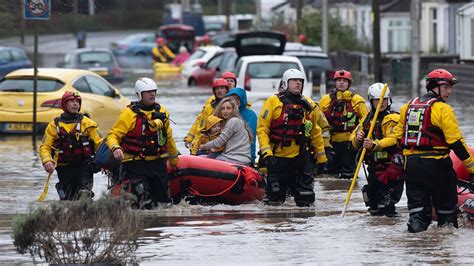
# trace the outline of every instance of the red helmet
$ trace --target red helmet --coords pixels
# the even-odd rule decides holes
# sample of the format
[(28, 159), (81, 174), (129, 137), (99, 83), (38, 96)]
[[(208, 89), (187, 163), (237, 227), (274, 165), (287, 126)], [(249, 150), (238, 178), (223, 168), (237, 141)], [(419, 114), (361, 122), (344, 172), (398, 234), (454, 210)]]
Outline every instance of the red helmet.
[(156, 42), (158, 45), (162, 45), (165, 44), (165, 39), (162, 37), (158, 37), (157, 39), (156, 37)]
[(213, 89), (217, 87), (223, 86), (228, 87), (229, 85), (227, 81), (223, 78), (218, 78), (213, 81), (212, 86)]
[(346, 70), (337, 70), (334, 75), (333, 80), (340, 79), (340, 78), (348, 80), (351, 84), (352, 80), (352, 76), (350, 72)]
[(299, 37), (299, 42), (303, 44), (306, 44), (307, 42), (307, 38), (304, 34), (300, 34)]
[(457, 81), (451, 73), (444, 69), (435, 69), (428, 74), (426, 78), (426, 87), (428, 90), (432, 90), (440, 85), (445, 84), (453, 85), (457, 83)]
[[(66, 91), (62, 97), (61, 100), (61, 106), (63, 110), (63, 111), (67, 112), (66, 102), (73, 99), (78, 99), (81, 106), (82, 102), (82, 100), (78, 92), (76, 92)], [(80, 111), (80, 108), (79, 109)]]
[(230, 78), (235, 79), (233, 80), (237, 80), (237, 79), (236, 75), (232, 72), (231, 71), (228, 71), (224, 72), (221, 76), (221, 78), (225, 79)]

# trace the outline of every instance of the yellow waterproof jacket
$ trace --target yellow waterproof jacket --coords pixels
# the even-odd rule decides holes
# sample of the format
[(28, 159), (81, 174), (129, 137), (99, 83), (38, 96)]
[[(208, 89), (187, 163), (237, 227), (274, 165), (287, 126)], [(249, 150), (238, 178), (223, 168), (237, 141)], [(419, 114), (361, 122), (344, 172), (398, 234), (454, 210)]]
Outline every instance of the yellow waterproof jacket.
[(198, 139), (201, 134), (201, 130), (204, 129), (205, 122), (208, 116), (213, 114), (214, 110), (214, 108), (212, 104), (216, 98), (215, 97), (214, 95), (209, 97), (204, 105), (202, 110), (198, 115), (188, 132), (184, 139), (184, 141), (192, 143), (194, 139)]
[(175, 55), (165, 44), (162, 48), (162, 50), (158, 49), (158, 47), (154, 47), (152, 50), (152, 54), (153, 58), (156, 62), (166, 63), (170, 62), (175, 59), (176, 56)]
[[(201, 133), (200, 137), (196, 139), (192, 142), (191, 151), (191, 155), (197, 155), (199, 148), (201, 145), (211, 141), (218, 138), (219, 134), (217, 134), (210, 136), (209, 135), (205, 133)], [(225, 145), (224, 147), (214, 148), (209, 151), (211, 152), (219, 152), (224, 150), (225, 149)]]
[[(107, 138), (107, 146), (113, 151), (121, 147), (120, 145), (124, 136), (135, 128), (137, 116), (137, 114), (129, 107), (123, 110), (118, 119), (109, 132)], [(166, 132), (166, 136), (167, 140), (165, 145), (167, 146), (168, 152), (160, 155), (161, 156), (146, 156), (142, 158), (124, 152), (124, 158), (123, 162), (135, 160), (155, 160), (159, 158), (167, 158), (172, 159), (177, 158), (178, 154), (178, 150), (175, 143), (170, 125), (169, 119), (167, 119), (166, 119), (163, 127)], [(149, 121), (151, 121), (151, 114), (156, 110), (145, 110), (141, 109), (140, 111), (144, 113)], [(166, 118), (169, 118), (169, 114), (166, 108), (161, 104), (159, 112), (165, 113)], [(156, 128), (150, 127), (151, 131), (159, 131)]]
[[(470, 155), (462, 161), (470, 174), (474, 174), (474, 159), (468, 147), (465, 142), (464, 138), (458, 124), (454, 111), (451, 106), (443, 102), (439, 101), (433, 104), (431, 108), (431, 123), (435, 126), (442, 130), (445, 139), (449, 147), (433, 147), (433, 150), (420, 150), (404, 148), (403, 155), (407, 156), (416, 154), (420, 154), (422, 158), (445, 158), (449, 156), (446, 150), (450, 149), (454, 150), (456, 154), (462, 153)], [(400, 120), (395, 129), (392, 137), (401, 140), (404, 136), (404, 127), (406, 123), (406, 115), (407, 109), (411, 101), (403, 106), (402, 107), (400, 113)], [(426, 154), (425, 157), (421, 154)]]
[[(398, 144), (398, 143), (394, 138), (390, 137), (394, 132), (395, 128), (398, 123), (400, 119), (400, 114), (396, 113), (392, 113), (385, 116), (382, 120), (381, 124), (382, 134), (385, 137), (381, 139), (374, 139), (374, 135), (372, 135), (372, 139), (375, 146), (372, 151), (380, 151), (384, 149)], [(365, 116), (360, 122), (356, 129), (352, 132), (351, 137), (351, 141), (354, 148), (358, 149), (362, 144), (362, 142), (357, 142), (356, 137), (357, 133), (361, 131), (363, 127), (365, 121), (370, 116)], [(369, 132), (365, 132), (366, 134)]]
[[(42, 144), (40, 147), (40, 157), (43, 164), (50, 161), (53, 162), (55, 161), (52, 156), (52, 154), (54, 147), (54, 143), (59, 137), (57, 129), (53, 119), (48, 125), (45, 131)], [(83, 115), (81, 122), (81, 133), (89, 138), (89, 140), (93, 142), (94, 147), (96, 151), (103, 140), (98, 127), (97, 123), (91, 119)], [(63, 122), (60, 118), (59, 122), (59, 126), (64, 128), (67, 132), (71, 132), (76, 126), (76, 121), (68, 122), (69, 123)], [(60, 165), (66, 165), (61, 163)]]
[[(351, 98), (351, 103), (355, 113), (361, 119), (367, 115), (369, 111), (365, 103), (364, 98), (357, 94), (352, 94)], [(350, 141), (350, 137), (352, 132), (333, 132), (331, 136), (331, 142), (341, 142)], [(321, 110), (324, 114), (329, 108), (331, 103), (331, 98), (330, 94), (326, 94), (320, 99), (319, 104)], [(330, 118), (326, 117), (328, 120)]]
[[(299, 153), (300, 147), (292, 139), (290, 146), (285, 146), (281, 147), (270, 142), (270, 128), (272, 121), (277, 119), (281, 114), (283, 108), (283, 104), (277, 95), (272, 95), (266, 100), (259, 116), (257, 127), (257, 133), (261, 154), (265, 157), (272, 155), (279, 157), (292, 158), (296, 157)], [(320, 111), (314, 101), (307, 97), (304, 98), (313, 106), (313, 110), (309, 114), (309, 119), (312, 123), (313, 126), (310, 133), (310, 138), (318, 164), (327, 162), (324, 147), (324, 142), (322, 136), (322, 131), (318, 124), (318, 113)]]
[(331, 142), (330, 144), (331, 134), (331, 127), (324, 114), (321, 110), (318, 104), (311, 99), (309, 101), (311, 104), (316, 106), (315, 109), (315, 114), (317, 122), (317, 125), (321, 128), (322, 132), (322, 135), (324, 143), (324, 147), (332, 147)]

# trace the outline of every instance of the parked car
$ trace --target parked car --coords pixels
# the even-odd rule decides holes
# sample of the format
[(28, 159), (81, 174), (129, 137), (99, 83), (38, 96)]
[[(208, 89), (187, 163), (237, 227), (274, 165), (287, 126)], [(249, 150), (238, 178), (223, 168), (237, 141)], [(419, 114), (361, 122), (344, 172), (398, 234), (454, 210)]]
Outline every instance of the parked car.
[[(90, 117), (97, 122), (102, 132), (107, 132), (111, 127), (120, 113), (130, 102), (130, 101), (108, 82), (100, 76), (93, 72), (86, 70), (55, 68), (38, 68), (37, 115), (38, 131), (42, 132), (50, 121), (62, 113), (61, 104), (61, 98), (65, 91), (80, 92), (82, 99), (81, 112)], [(0, 133), (32, 133), (33, 93), (33, 68), (17, 70), (6, 75), (4, 80), (0, 81)]]
[(235, 34), (235, 39), (226, 45), (228, 45), (236, 48), (226, 48), (222, 51), (215, 54), (207, 63), (202, 65), (190, 75), (187, 82), (189, 86), (210, 86), (213, 80), (221, 75), (225, 71), (234, 71), (237, 59), (243, 56), (254, 55), (282, 55), (286, 41), (285, 35), (277, 32), (265, 31), (254, 31), (252, 32), (244, 32)]
[(125, 39), (114, 42), (111, 43), (111, 49), (115, 55), (141, 56), (151, 56), (151, 51), (156, 45), (156, 38), (154, 33), (136, 33), (138, 34), (133, 34), (126, 37)]
[(180, 24), (170, 24), (168, 25), (164, 25), (159, 27), (156, 37), (160, 36), (166, 39), (167, 45), (173, 53), (178, 54), (180, 46), (184, 46), (187, 50), (191, 52), (195, 50), (195, 29), (191, 26)]
[(217, 53), (222, 51), (223, 49), (217, 46), (206, 46), (198, 48), (194, 53), (191, 54), (191, 55), (186, 61), (183, 68), (182, 73), (183, 77), (187, 80), (193, 71), (199, 68), (199, 66), (208, 62), (210, 58), (211, 58)]
[[(247, 96), (251, 102), (255, 102), (259, 100), (264, 100), (273, 94), (277, 93), (283, 73), (287, 70), (292, 68), (297, 69), (305, 73), (304, 68), (300, 60), (293, 56), (268, 55), (258, 56), (245, 56), (239, 59), (235, 72), (237, 76), (237, 86), (247, 90)], [(312, 83), (307, 81), (304, 85), (303, 92), (304, 96), (312, 97)]]
[(76, 49), (69, 52), (64, 56), (64, 61), (57, 64), (58, 67), (78, 69), (84, 69), (89, 70), (98, 74), (103, 77), (108, 81), (114, 84), (120, 83), (124, 80), (122, 71), (119, 65), (117, 60), (114, 55), (109, 49), (105, 48), (82, 48), (80, 49)]
[(300, 43), (287, 43), (285, 47), (284, 55), (289, 55), (298, 57), (302, 63), (304, 67), (306, 74), (308, 78), (312, 77), (312, 81), (314, 86), (319, 86), (321, 82), (321, 73), (324, 72), (326, 73), (326, 83), (331, 80), (331, 75), (333, 68), (331, 61), (327, 54), (324, 53), (320, 47), (310, 46), (304, 45)]
[(8, 73), (14, 70), (24, 68), (32, 68), (32, 62), (28, 58), (24, 51), (18, 48), (12, 47), (0, 47), (0, 80)]
[(187, 82), (188, 86), (210, 86), (215, 78), (219, 77), (224, 72), (229, 71), (233, 71), (237, 57), (238, 57), (236, 52), (234, 48), (227, 48), (218, 52), (206, 63), (199, 66), (199, 68), (195, 69), (188, 78)]

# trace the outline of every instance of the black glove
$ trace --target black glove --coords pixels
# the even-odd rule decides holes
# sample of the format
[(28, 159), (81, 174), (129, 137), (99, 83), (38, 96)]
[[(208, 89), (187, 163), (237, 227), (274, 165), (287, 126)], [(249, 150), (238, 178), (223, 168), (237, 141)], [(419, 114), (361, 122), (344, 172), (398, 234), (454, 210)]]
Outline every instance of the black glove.
[(166, 117), (166, 113), (160, 112), (153, 112), (151, 116), (152, 120), (158, 119), (162, 121), (164, 123), (165, 123), (167, 118)]
[(277, 161), (275, 157), (273, 156), (267, 156), (265, 159), (267, 169), (276, 169), (277, 167), (278, 162)]
[(334, 161), (335, 153), (333, 149), (334, 148), (327, 146), (329, 147), (325, 147), (325, 151), (327, 159), (327, 161), (325, 165), (325, 170), (319, 173), (324, 173), (322, 172), (327, 171), (333, 167)]

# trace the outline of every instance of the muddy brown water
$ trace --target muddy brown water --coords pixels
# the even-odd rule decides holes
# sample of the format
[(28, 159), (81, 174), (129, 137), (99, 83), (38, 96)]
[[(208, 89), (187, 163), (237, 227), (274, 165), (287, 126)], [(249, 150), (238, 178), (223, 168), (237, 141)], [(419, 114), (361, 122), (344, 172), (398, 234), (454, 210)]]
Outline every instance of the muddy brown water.
[[(345, 219), (340, 216), (350, 182), (327, 176), (316, 179), (315, 186), (316, 199), (314, 208), (297, 208), (291, 198), (281, 207), (266, 207), (260, 202), (237, 206), (220, 205), (210, 206), (190, 205), (184, 201), (168, 209), (159, 209), (143, 212), (150, 224), (140, 239), (140, 246), (136, 253), (139, 263), (144, 265), (167, 264), (193, 265), (198, 264), (344, 264), (349, 263), (366, 264), (393, 263), (397, 264), (416, 263), (441, 264), (474, 264), (474, 230), (470, 224), (462, 222), (460, 229), (446, 228), (437, 228), (434, 223), (427, 232), (416, 234), (407, 233), (406, 226), (408, 215), (405, 195), (398, 205), (399, 218), (373, 217), (367, 214), (359, 188), (366, 182), (362, 172), (357, 182)], [(0, 264), (32, 264), (30, 256), (17, 254), (11, 240), (11, 221), (14, 214), (27, 212), (29, 206), (34, 203), (42, 191), (46, 176), (29, 136), (0, 136)], [(159, 102), (167, 107), (176, 123), (172, 125), (180, 152), (186, 153), (181, 141), (211, 90), (199, 88), (188, 88), (179, 82), (161, 82), (158, 97)], [(473, 107), (456, 98), (452, 102), (468, 144), (474, 145), (474, 130)], [(98, 196), (106, 190), (107, 181), (105, 176), (97, 174), (95, 178), (94, 190)], [(58, 200), (54, 187), (57, 177), (54, 173), (46, 201)], [(401, 93), (393, 98), (395, 109), (399, 108), (408, 98)], [(122, 86), (123, 92), (133, 98), (131, 79)], [(255, 103), (254, 109), (261, 107), (261, 103)]]

